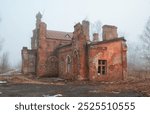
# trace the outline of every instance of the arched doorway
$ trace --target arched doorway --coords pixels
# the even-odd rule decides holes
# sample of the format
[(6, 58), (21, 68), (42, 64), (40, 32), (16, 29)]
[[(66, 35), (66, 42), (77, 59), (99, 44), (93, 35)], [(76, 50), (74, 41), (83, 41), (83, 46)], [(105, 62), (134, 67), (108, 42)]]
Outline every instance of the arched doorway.
[(47, 74), (52, 77), (57, 77), (58, 75), (58, 59), (54, 56), (52, 56), (48, 58), (48, 62), (47, 65), (48, 63), (47, 68)]

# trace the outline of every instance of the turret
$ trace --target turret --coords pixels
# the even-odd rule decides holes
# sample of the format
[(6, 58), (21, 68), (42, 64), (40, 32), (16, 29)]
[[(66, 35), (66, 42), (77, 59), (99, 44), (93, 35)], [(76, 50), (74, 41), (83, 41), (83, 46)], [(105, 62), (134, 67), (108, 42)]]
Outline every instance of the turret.
[(42, 15), (39, 11), (36, 16), (36, 26), (37, 30), (39, 27), (39, 25), (41, 21)]

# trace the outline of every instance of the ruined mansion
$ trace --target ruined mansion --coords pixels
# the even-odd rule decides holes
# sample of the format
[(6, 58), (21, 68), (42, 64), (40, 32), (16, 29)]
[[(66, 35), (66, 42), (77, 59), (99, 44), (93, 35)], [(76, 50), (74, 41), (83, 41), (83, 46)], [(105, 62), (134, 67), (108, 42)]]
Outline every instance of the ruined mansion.
[(48, 77), (59, 77), (65, 79), (80, 80), (107, 81), (122, 80), (126, 76), (127, 72), (127, 51), (126, 40), (122, 37), (118, 37), (117, 27), (110, 25), (104, 25), (102, 28), (102, 41), (99, 41), (99, 37), (98, 33), (93, 33), (93, 41), (90, 40), (89, 31), (89, 22), (84, 20), (80, 23), (77, 23), (74, 27), (74, 32), (66, 32), (50, 30), (47, 30), (47, 27), (45, 23), (41, 21), (42, 16), (39, 12), (36, 16), (36, 26), (33, 31), (33, 35), (31, 39), (31, 49), (26, 48), (28, 47), (23, 47), (22, 52), (22, 74), (34, 74), (39, 77), (47, 76)]

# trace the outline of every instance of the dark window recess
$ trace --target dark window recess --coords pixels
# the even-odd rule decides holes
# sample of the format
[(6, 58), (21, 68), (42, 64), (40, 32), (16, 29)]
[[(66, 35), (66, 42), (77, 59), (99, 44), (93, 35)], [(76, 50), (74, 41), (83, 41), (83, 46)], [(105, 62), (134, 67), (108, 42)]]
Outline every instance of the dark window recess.
[(67, 67), (66, 72), (69, 73), (71, 68), (71, 59), (69, 55), (67, 58)]
[(106, 75), (107, 73), (107, 61), (105, 60), (98, 60), (98, 74), (101, 75)]

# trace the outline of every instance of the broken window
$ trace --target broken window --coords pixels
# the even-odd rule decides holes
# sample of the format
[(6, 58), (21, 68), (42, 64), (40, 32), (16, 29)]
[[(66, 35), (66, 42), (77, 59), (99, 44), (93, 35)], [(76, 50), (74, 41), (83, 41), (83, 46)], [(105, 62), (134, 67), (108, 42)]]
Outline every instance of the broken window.
[(107, 71), (107, 61), (105, 60), (98, 60), (98, 75), (106, 75)]

